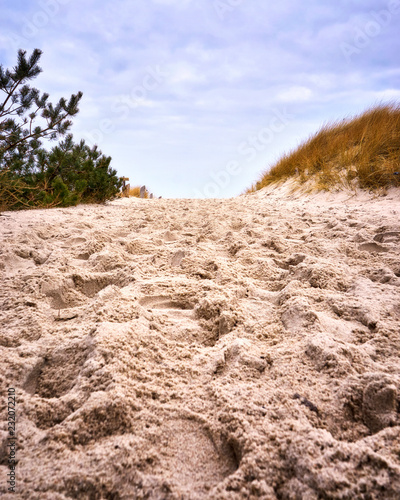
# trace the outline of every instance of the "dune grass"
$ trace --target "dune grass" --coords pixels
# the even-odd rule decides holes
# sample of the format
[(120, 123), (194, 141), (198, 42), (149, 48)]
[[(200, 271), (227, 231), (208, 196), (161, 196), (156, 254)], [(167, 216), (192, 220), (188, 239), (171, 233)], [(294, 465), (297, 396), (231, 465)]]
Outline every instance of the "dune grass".
[(329, 190), (342, 187), (358, 187), (371, 190), (393, 186), (400, 186), (400, 104), (396, 103), (378, 105), (353, 118), (347, 119), (324, 125), (317, 133), (313, 135), (296, 149), (286, 154), (251, 187), (248, 192), (255, 191), (276, 182), (294, 178), (300, 186), (310, 181), (314, 188), (321, 190)]
[[(136, 197), (140, 198), (140, 192), (141, 186), (134, 186), (136, 187), (131, 187), (129, 191), (129, 197)], [(146, 188), (144, 198), (149, 198), (149, 193), (147, 189)]]

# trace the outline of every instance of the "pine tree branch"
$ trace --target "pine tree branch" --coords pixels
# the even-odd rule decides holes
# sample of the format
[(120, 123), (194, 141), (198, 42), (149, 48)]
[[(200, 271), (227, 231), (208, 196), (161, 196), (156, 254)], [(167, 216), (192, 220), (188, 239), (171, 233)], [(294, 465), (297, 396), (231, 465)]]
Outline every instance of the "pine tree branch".
[[(17, 141), (8, 145), (7, 147), (3, 149), (3, 152), (6, 152), (14, 148), (20, 143), (26, 141), (26, 140), (34, 137), (36, 138), (43, 137), (50, 135), (49, 132), (54, 130), (54, 128), (66, 118), (71, 115), (67, 113), (63, 116), (52, 125), (50, 125), (45, 129), (41, 130), (39, 137), (34, 133), (30, 133), (30, 134), (21, 138)], [(46, 122), (49, 123), (49, 121)]]
[[(18, 112), (20, 109), (24, 109), (25, 106), (24, 105), (20, 105), (18, 108), (12, 109), (13, 104), (11, 104), (9, 108), (5, 111), (0, 112), (0, 118), (2, 118), (5, 116), (9, 115), (18, 114)], [(38, 109), (40, 109), (39, 107)]]
[(14, 93), (17, 88), (22, 82), (24, 79), (25, 78), (21, 78), (21, 79), (17, 81), (11, 91), (9, 92), (6, 91), (7, 94), (8, 92), (8, 96), (6, 99), (0, 107), (1, 112), (2, 111), (6, 105), (8, 101)]

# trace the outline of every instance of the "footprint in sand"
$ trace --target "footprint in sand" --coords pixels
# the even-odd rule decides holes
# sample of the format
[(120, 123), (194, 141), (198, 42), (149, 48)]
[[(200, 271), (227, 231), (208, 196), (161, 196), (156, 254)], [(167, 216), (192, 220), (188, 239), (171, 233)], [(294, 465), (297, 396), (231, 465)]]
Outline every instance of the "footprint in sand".
[(167, 422), (163, 427), (160, 453), (161, 471), (168, 476), (170, 481), (182, 491), (193, 494), (204, 494), (237, 470), (239, 461), (233, 446), (220, 437), (215, 438), (198, 422), (184, 419), (178, 419)]

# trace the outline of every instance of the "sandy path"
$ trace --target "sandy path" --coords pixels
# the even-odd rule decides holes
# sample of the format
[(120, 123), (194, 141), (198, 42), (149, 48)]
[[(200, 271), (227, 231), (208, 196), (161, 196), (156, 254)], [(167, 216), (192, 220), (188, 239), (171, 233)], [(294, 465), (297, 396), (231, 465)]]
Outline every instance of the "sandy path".
[(1, 318), (0, 344), (2, 397), (10, 386), (17, 390), (17, 495), (7, 494), (7, 416), (3, 408), (0, 423), (1, 435), (0, 495), (4, 498), (45, 499), (250, 499), (400, 499), (400, 353), (400, 196), (395, 193), (383, 198), (337, 196), (293, 197), (281, 189), (226, 200), (118, 200), (107, 205), (12, 213), (0, 218)]

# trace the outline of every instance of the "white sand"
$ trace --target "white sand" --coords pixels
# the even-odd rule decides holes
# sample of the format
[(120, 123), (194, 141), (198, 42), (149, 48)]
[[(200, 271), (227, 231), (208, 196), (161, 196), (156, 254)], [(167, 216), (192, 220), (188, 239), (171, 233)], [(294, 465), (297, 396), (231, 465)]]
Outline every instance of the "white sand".
[(18, 438), (17, 495), (7, 493), (6, 413), (3, 404), (0, 421), (1, 437), (0, 496), (5, 499), (281, 499), (400, 499), (400, 341), (400, 197), (398, 189), (379, 199), (368, 194), (290, 195), (287, 186), (227, 200), (151, 200), (123, 199), (104, 205), (8, 213), (0, 217), (1, 319), (1, 393), (4, 400), (8, 386), (17, 389)]

